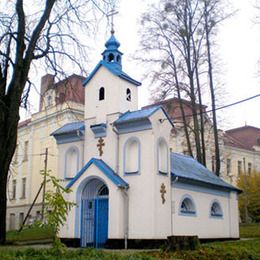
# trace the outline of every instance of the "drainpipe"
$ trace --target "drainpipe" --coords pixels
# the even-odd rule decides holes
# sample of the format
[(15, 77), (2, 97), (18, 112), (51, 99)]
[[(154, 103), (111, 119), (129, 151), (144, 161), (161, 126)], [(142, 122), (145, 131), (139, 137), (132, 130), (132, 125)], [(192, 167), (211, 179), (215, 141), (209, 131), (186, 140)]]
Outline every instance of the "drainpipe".
[(110, 124), (112, 125), (112, 129), (113, 131), (116, 135), (117, 140), (116, 151), (116, 156), (117, 154), (116, 159), (116, 173), (119, 174), (119, 135), (116, 129), (113, 125), (114, 124)]
[[(172, 237), (174, 235), (173, 228), (173, 216), (172, 201), (172, 196), (173, 188), (171, 188), (171, 225)], [(178, 182), (178, 176), (176, 176), (174, 180), (171, 182), (171, 187), (172, 185), (173, 184)]]
[(125, 198), (124, 209), (124, 228), (125, 226), (124, 235), (124, 248), (127, 249), (128, 249), (128, 244), (129, 228), (129, 201), (128, 188), (130, 187), (121, 187), (121, 189), (123, 193)]

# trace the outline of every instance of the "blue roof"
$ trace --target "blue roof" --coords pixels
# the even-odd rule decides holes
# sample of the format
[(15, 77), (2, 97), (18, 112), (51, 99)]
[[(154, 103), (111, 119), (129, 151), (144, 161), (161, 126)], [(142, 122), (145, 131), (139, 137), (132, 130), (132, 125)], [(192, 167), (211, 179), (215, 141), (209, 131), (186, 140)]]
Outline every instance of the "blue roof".
[(167, 118), (173, 126), (173, 124), (167, 113), (162, 106), (153, 106), (155, 107), (150, 107), (139, 110), (133, 111), (132, 112), (128, 111), (120, 116), (114, 123), (116, 125), (130, 122), (144, 119), (148, 118), (152, 115), (157, 111), (161, 109), (162, 109)]
[(67, 185), (66, 188), (70, 188), (85, 171), (93, 164), (109, 178), (116, 186), (124, 188), (128, 188), (129, 186), (127, 182), (126, 182), (118, 175), (101, 159), (92, 158), (76, 175)]
[(112, 34), (105, 44), (105, 47), (108, 49), (115, 48), (117, 49), (120, 45), (119, 41), (115, 38), (114, 34)]
[(172, 177), (178, 177), (179, 182), (180, 181), (190, 181), (197, 184), (203, 184), (207, 186), (209, 186), (213, 188), (218, 188), (228, 190), (234, 190), (240, 192), (242, 191), (233, 186), (227, 183), (217, 176), (212, 172), (197, 161), (191, 157), (181, 154), (175, 153), (171, 153), (171, 173)]
[(137, 86), (140, 86), (141, 84), (141, 83), (135, 80), (128, 75), (120, 69), (118, 67), (114, 67), (112, 64), (105, 62), (107, 61), (101, 60), (90, 74), (84, 81), (83, 79), (83, 86), (86, 86), (89, 81), (90, 81), (101, 66), (103, 66), (107, 69), (113, 74)]
[(84, 122), (74, 122), (66, 124), (52, 133), (50, 134), (54, 136), (57, 135), (63, 134), (70, 133), (80, 130), (80, 131), (84, 131), (85, 130), (85, 126)]

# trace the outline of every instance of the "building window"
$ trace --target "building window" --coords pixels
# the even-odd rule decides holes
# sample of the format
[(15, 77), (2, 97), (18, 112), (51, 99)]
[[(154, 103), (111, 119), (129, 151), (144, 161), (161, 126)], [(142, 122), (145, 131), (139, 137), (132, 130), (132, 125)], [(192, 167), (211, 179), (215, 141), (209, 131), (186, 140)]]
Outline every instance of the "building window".
[(185, 197), (181, 200), (180, 209), (180, 213), (186, 215), (194, 215), (192, 216), (196, 215), (195, 203), (194, 203), (192, 198), (190, 197), (192, 196), (185, 195)]
[(40, 211), (36, 211), (36, 220), (41, 220), (41, 212)]
[(23, 161), (27, 161), (28, 159), (28, 147), (29, 143), (30, 142), (26, 141), (24, 143), (24, 156)]
[(105, 91), (104, 87), (101, 87), (99, 90), (99, 100), (104, 100), (105, 98)]
[(223, 213), (220, 205), (218, 202), (214, 201), (211, 206), (210, 211), (210, 216), (213, 217), (223, 217)]
[(114, 62), (114, 56), (111, 52), (108, 57), (108, 61), (110, 62)]
[(22, 178), (22, 186), (21, 199), (24, 199), (26, 196), (26, 178)]
[(229, 175), (231, 172), (231, 159), (228, 158), (226, 162), (227, 171), (227, 175)]
[(15, 230), (15, 214), (13, 213), (10, 214), (9, 226), (9, 230)]
[(131, 101), (131, 90), (128, 88), (127, 87), (126, 94), (126, 99), (127, 101)]
[(252, 163), (248, 163), (248, 175), (251, 176), (252, 172)]
[(12, 199), (16, 199), (16, 180), (13, 180), (12, 183)]
[(48, 96), (47, 99), (47, 106), (51, 106), (52, 104), (52, 96)]
[(238, 175), (239, 177), (241, 175), (242, 171), (242, 161), (238, 161), (237, 163)]
[(21, 227), (23, 224), (24, 218), (24, 214), (25, 213), (21, 212), (19, 214), (19, 226)]
[(130, 137), (126, 142), (124, 148), (124, 173), (127, 174), (135, 174), (139, 173), (140, 167), (140, 140), (134, 137)]
[(157, 161), (158, 159), (158, 172), (162, 174), (167, 174), (168, 172), (168, 147), (166, 141), (162, 138), (161, 137), (158, 141), (158, 145), (157, 149), (158, 155)]

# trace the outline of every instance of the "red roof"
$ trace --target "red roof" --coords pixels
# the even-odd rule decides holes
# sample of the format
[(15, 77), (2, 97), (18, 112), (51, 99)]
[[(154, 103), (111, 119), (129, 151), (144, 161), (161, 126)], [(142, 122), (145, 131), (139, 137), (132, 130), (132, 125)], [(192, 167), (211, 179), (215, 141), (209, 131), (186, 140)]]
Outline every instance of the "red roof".
[[(144, 107), (142, 108), (146, 108), (159, 105), (163, 106), (165, 110), (166, 110), (170, 117), (172, 119), (175, 121), (183, 121), (182, 118), (182, 114), (180, 106), (180, 99), (176, 98), (171, 98), (166, 100), (165, 100), (154, 103)], [(191, 101), (186, 100), (182, 99), (183, 109), (184, 107), (184, 113), (186, 117), (187, 121), (190, 121), (192, 117), (192, 108)], [(202, 105), (201, 105), (203, 113), (204, 111), (205, 113), (207, 106), (203, 105)], [(198, 113), (200, 105), (198, 104), (196, 104), (196, 109)]]
[(225, 144), (236, 147), (250, 150), (254, 150), (252, 146), (260, 145), (260, 128), (255, 127), (251, 126), (244, 126), (242, 127), (236, 128), (228, 130), (225, 133), (226, 138), (224, 139)]

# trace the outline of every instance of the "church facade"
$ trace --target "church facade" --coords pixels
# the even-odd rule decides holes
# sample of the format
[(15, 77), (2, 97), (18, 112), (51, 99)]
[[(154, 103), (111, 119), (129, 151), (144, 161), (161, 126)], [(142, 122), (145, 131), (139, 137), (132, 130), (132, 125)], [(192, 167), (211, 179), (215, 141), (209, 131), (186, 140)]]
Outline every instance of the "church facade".
[(138, 88), (141, 84), (122, 71), (122, 54), (118, 49), (120, 45), (113, 33), (105, 45), (106, 49), (102, 54), (102, 59), (91, 73), (83, 82), (85, 89), (85, 117), (84, 122), (69, 123), (52, 133), (58, 145), (59, 157), (58, 173), (59, 177), (72, 192), (67, 195), (67, 199), (76, 203), (75, 207), (69, 212), (67, 221), (62, 227), (59, 235), (64, 242), (73, 243), (79, 246), (103, 247), (108, 245), (116, 247), (135, 247), (138, 241), (149, 244), (166, 240), (168, 236), (177, 235), (196, 235), (202, 239), (216, 239), (239, 238), (238, 221), (238, 203), (237, 196), (240, 191), (219, 178), (192, 158), (181, 154), (174, 153), (169, 149), (170, 133), (174, 126), (165, 110), (160, 106), (151, 107), (138, 110)]

